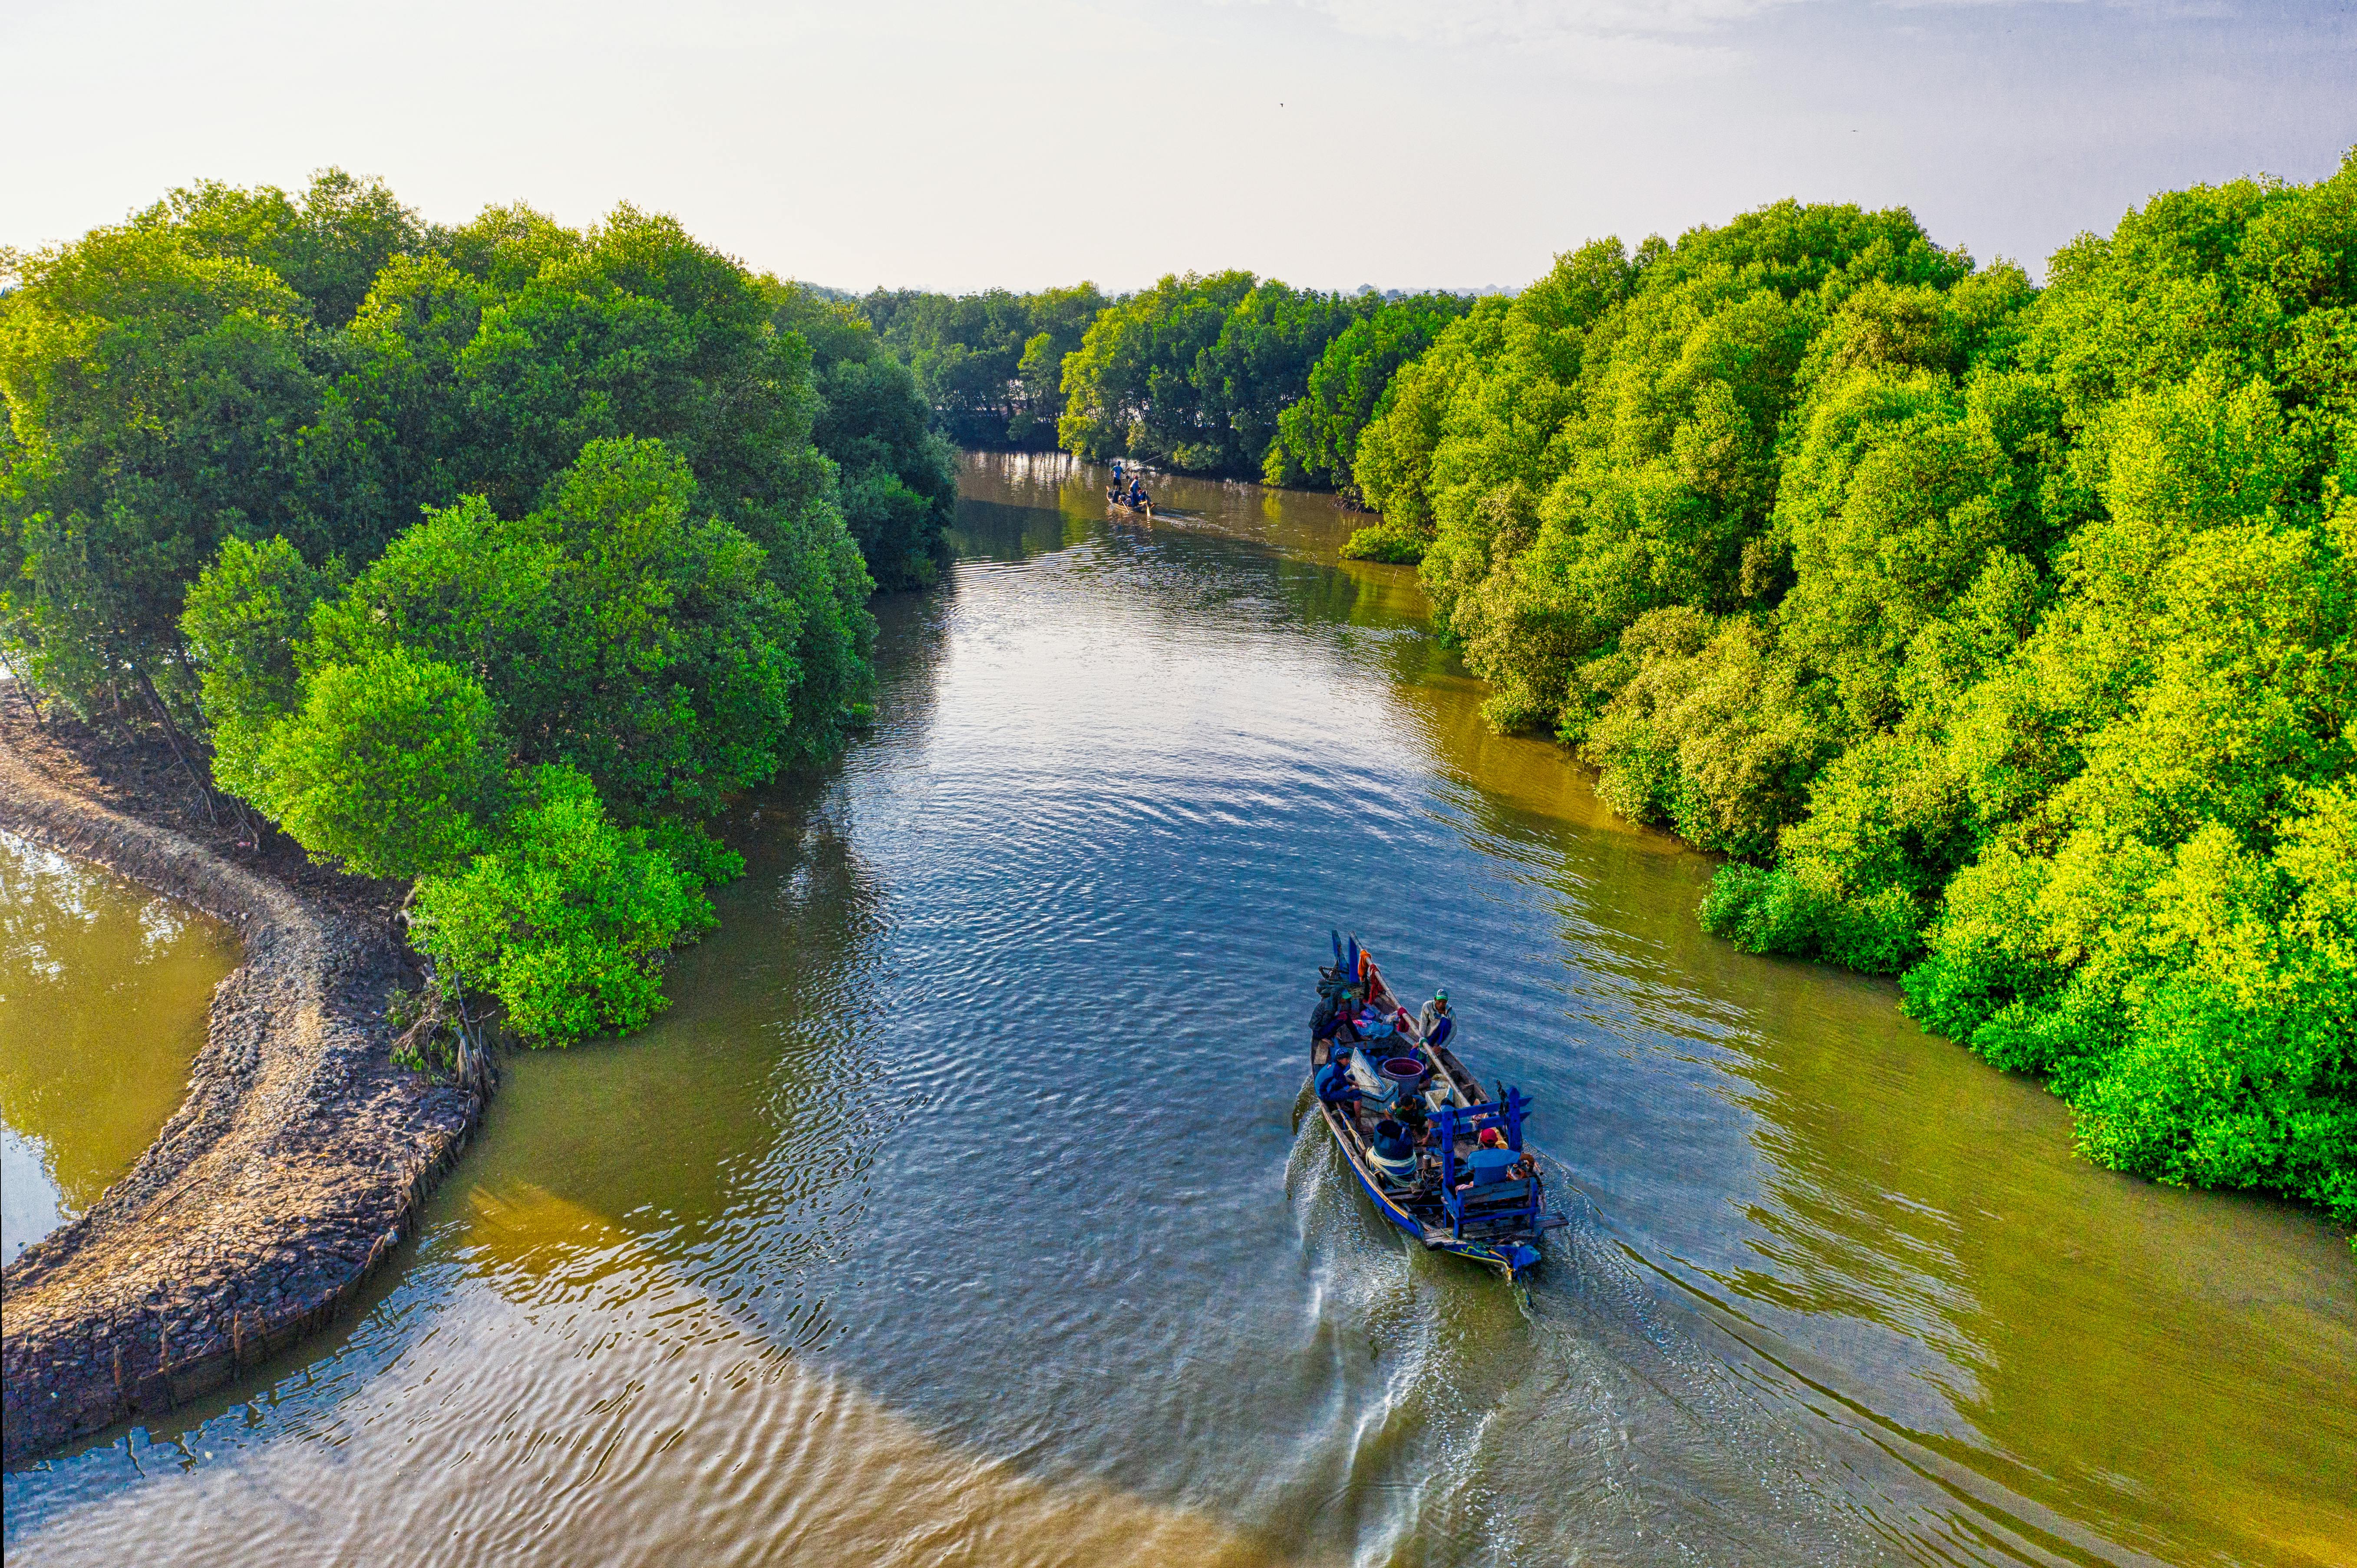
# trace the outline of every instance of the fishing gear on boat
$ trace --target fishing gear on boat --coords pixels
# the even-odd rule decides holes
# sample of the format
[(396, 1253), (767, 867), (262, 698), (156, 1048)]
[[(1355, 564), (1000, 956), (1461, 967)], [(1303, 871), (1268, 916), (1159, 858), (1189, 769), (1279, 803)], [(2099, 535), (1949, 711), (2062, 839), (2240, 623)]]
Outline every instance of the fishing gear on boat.
[(1492, 1093), (1465, 1068), (1451, 1046), (1458, 1026), (1444, 989), (1413, 1016), (1392, 992), (1370, 949), (1334, 927), (1329, 930), (1335, 962), (1318, 969), (1318, 1001), (1311, 1015), (1311, 1062), (1317, 1106), (1360, 1184), (1387, 1219), (1431, 1249), (1467, 1257), (1520, 1281), (1543, 1260), (1543, 1235), (1568, 1221), (1548, 1208), (1537, 1158), (1523, 1144), (1533, 1101), (1517, 1088), (1499, 1080)]

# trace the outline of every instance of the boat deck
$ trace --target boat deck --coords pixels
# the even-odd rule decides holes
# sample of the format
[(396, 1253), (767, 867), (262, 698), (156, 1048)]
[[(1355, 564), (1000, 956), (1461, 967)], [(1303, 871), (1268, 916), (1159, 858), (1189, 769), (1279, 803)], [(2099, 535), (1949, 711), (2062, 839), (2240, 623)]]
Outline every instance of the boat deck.
[[(1385, 1108), (1354, 1101), (1338, 1104), (1319, 1098), (1318, 1107), (1364, 1188), (1394, 1224), (1417, 1237), (1429, 1248), (1450, 1251), (1503, 1269), (1512, 1277), (1522, 1265), (1514, 1254), (1560, 1220), (1546, 1215), (1533, 1225), (1525, 1211), (1492, 1219), (1471, 1212), (1454, 1224), (1442, 1192), (1440, 1149), (1429, 1143), (1419, 1147), (1416, 1179), (1412, 1186), (1387, 1174), (1372, 1156), (1373, 1124), (1383, 1118)], [(1492, 1100), (1450, 1048), (1426, 1044), (1417, 1026), (1375, 970), (1369, 989), (1369, 1003), (1391, 1020), (1397, 1033), (1386, 1039), (1338, 1042), (1344, 1048), (1364, 1048), (1370, 1056), (1415, 1055), (1434, 1069), (1433, 1086), (1447, 1086), (1444, 1104), (1465, 1108), (1491, 1105)], [(1454, 1138), (1456, 1168), (1462, 1170), (1478, 1142), (1469, 1127)], [(1315, 1041), (1310, 1057), (1313, 1074), (1334, 1058), (1337, 1041)]]

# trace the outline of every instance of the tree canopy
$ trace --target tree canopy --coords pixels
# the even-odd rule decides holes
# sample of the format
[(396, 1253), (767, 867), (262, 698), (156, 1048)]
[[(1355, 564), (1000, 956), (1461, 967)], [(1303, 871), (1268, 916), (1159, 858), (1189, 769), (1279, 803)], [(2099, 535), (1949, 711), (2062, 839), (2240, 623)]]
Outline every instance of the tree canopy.
[(957, 297), (912, 290), (876, 291), (857, 301), (857, 313), (876, 328), (877, 341), (909, 368), (935, 431), (962, 448), (1068, 451), (1093, 460), (1118, 456), (1189, 474), (1263, 479), (1271, 485), (1350, 489), (1360, 433), (1383, 407), (1391, 380), (1474, 301), (1455, 294), (1318, 294), (1241, 273), (1167, 277), (1143, 293), (1109, 298), (1089, 284), (1025, 295), (998, 290)]
[[(494, 209), (456, 229), (421, 223), (379, 185), (327, 170), (303, 197), (209, 184), (178, 192), (122, 224), (21, 260), (19, 285), (0, 300), (0, 391), (10, 414), (0, 498), (0, 632), (48, 687), (81, 710), (150, 683), (187, 719), (197, 686), (177, 627), (183, 595), (225, 539), (285, 537), (310, 564), (371, 562), (426, 510), (476, 495), (504, 519), (530, 512), (591, 440), (657, 438), (686, 463), (705, 505), (768, 551), (771, 575), (798, 596), (836, 602), (804, 618), (802, 663), (847, 693), (856, 682), (867, 575), (896, 584), (922, 578), (944, 521), (945, 456), (908, 435), (924, 417), (912, 392), (891, 375), (844, 374), (840, 344), (822, 367), (794, 322), (777, 322), (776, 287), (689, 237), (674, 220), (622, 206), (597, 228), (573, 231), (526, 208)], [(877, 558), (866, 572), (836, 552), (846, 495)], [(882, 468), (923, 506), (882, 483)]]
[(327, 862), (417, 882), (422, 948), (500, 995), (521, 1033), (554, 1041), (640, 1022), (659, 1001), (660, 951), (709, 921), (698, 888), (730, 866), (697, 827), (730, 794), (830, 747), (866, 683), (872, 589), (931, 579), (953, 478), (912, 381), (856, 317), (698, 244), (673, 220), (624, 207), (584, 231), (514, 206), (451, 228), (422, 222), (380, 184), (327, 170), (301, 195), (203, 183), (71, 243), (14, 260), (17, 285), (0, 298), (0, 643), (37, 687), (102, 720), (138, 713), (210, 743), (215, 776)]
[(845, 523), (880, 587), (903, 588), (929, 585), (938, 575), (943, 531), (953, 515), (955, 497), (954, 451), (947, 440), (932, 432), (914, 373), (885, 349), (868, 322), (849, 303), (829, 300), (798, 285), (771, 281), (772, 321), (780, 331), (801, 338), (812, 349), (812, 381), (820, 400), (812, 432), (815, 446), (836, 466), (836, 495)]
[(2054, 257), (2047, 287), (1931, 243), (1908, 213), (1782, 203), (1667, 242), (1589, 244), (1510, 303), (1483, 302), (1398, 372), (1357, 448), (1356, 477), (1384, 517), (1376, 543), (1415, 555), (1443, 625), (1491, 686), (1495, 724), (1554, 731), (1598, 768), (1598, 789), (1617, 808), (1730, 855), (1703, 908), (1704, 923), (1745, 946), (1900, 974), (1910, 1012), (2006, 1067), (2040, 1072), (2077, 1108), (2081, 1145), (2095, 1159), (2169, 1180), (2274, 1190), (2357, 1217), (2357, 819), (2349, 732), (2357, 680), (2357, 154), (2311, 187), (2254, 181), (2169, 193)]
[(1608, 802), (1725, 855), (1701, 918), (1741, 946), (1897, 974), (1913, 1015), (2068, 1097), (2091, 1156), (2169, 1180), (2275, 1190), (2357, 1218), (2357, 796), (2348, 725), (2357, 703), (2357, 153), (2324, 182), (2244, 181), (2166, 194), (2053, 256), (2047, 285), (1934, 243), (1907, 210), (1781, 202), (1678, 238), (1587, 243), (1512, 297), (1316, 293), (1239, 272), (1166, 276), (1146, 291), (845, 295), (751, 274), (663, 219), (625, 207), (583, 231), (516, 206), (452, 229), (422, 222), (381, 186), (328, 170), (303, 195), (203, 184), (17, 266), (0, 307), (0, 643), (35, 683), (88, 714), (145, 710), (210, 738), (218, 777), (326, 860), (415, 882), (420, 948), (500, 995), (523, 1032), (554, 1041), (640, 1022), (660, 1003), (660, 953), (710, 921), (700, 889), (731, 866), (699, 827), (725, 797), (828, 746), (866, 679), (870, 590), (931, 581), (954, 489), (949, 443), (1125, 457), (1182, 472), (1353, 490), (1380, 513), (1348, 552), (1413, 562), (1502, 728), (1550, 732), (1592, 764)]
[(1316, 484), (1336, 489), (1352, 488), (1360, 437), (1370, 423), (1392, 405), (1395, 375), (1426, 351), (1440, 330), (1472, 307), (1471, 297), (1449, 294), (1428, 294), (1387, 299), (1333, 337), (1308, 369), (1302, 392), (1277, 415), (1278, 436), (1264, 459), (1263, 478), (1273, 486)]
[(1066, 409), (1058, 429), (1061, 446), (1082, 456), (1101, 459), (1122, 455), (1183, 472), (1229, 478), (1261, 478), (1268, 463), (1283, 411), (1301, 396), (1313, 366), (1337, 335), (1382, 302), (1376, 295), (1348, 296), (1299, 290), (1240, 271), (1207, 275), (1174, 274), (1101, 312), (1062, 369)]

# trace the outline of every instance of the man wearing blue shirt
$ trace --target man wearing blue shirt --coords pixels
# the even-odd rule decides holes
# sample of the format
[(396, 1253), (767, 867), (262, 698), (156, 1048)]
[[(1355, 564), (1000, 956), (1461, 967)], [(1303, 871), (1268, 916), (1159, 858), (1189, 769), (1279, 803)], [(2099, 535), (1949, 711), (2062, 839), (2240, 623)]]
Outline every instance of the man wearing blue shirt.
[(1315, 1081), (1317, 1094), (1321, 1101), (1338, 1105), (1356, 1102), (1360, 1098), (1360, 1091), (1351, 1079), (1348, 1068), (1348, 1052), (1340, 1052), (1323, 1068), (1318, 1070)]

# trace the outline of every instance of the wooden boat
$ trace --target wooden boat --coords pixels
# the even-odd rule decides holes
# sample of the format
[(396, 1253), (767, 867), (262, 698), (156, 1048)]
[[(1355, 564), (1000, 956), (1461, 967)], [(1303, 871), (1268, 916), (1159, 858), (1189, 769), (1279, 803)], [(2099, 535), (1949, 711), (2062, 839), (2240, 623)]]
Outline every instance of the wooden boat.
[[(1486, 1092), (1448, 1044), (1430, 1045), (1354, 937), (1346, 956), (1338, 934), (1335, 964), (1320, 968), (1320, 995), (1329, 1000), (1345, 992), (1374, 1021), (1374, 1027), (1346, 1029), (1358, 1038), (1312, 1041), (1312, 1080), (1341, 1053), (1356, 1053), (1345, 1067), (1360, 1095), (1354, 1100), (1318, 1096), (1318, 1109), (1356, 1177), (1386, 1219), (1428, 1248), (1466, 1257), (1518, 1281), (1541, 1262), (1544, 1233), (1568, 1222), (1548, 1209), (1535, 1156), (1522, 1161), (1523, 1136), (1531, 1101), (1516, 1089), (1501, 1085), (1497, 1098)], [(1474, 1184), (1470, 1163), (1481, 1131), (1495, 1127), (1518, 1162), (1512, 1175)], [(1420, 1118), (1429, 1135), (1401, 1156), (1401, 1136)]]
[(1117, 487), (1108, 488), (1106, 494), (1108, 504), (1117, 510), (1128, 515), (1140, 517), (1151, 521), (1155, 514), (1153, 502), (1150, 497), (1146, 499), (1142, 505), (1131, 504)]

